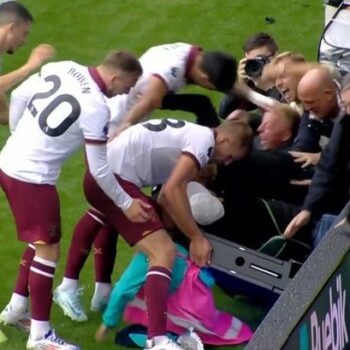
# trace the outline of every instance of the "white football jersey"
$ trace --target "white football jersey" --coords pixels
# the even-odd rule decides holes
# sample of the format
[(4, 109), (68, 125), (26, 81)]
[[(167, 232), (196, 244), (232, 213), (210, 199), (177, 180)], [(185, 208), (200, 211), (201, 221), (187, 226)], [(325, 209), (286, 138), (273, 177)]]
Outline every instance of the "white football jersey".
[(7, 174), (22, 181), (41, 184), (54, 184), (59, 176), (62, 163), (83, 143), (105, 143), (110, 113), (106, 103), (106, 98), (103, 92), (105, 87), (95, 68), (88, 68), (71, 61), (63, 61), (44, 65), (38, 74), (33, 75), (13, 91), (11, 110), (17, 116), (12, 116), (15, 121), (11, 128), (15, 130), (0, 153), (0, 168)]
[(145, 89), (151, 76), (155, 76), (160, 78), (164, 82), (168, 89), (169, 93), (174, 93), (188, 84), (188, 71), (193, 63), (196, 56), (201, 50), (199, 47), (184, 43), (174, 43), (152, 47), (141, 56), (140, 61), (143, 71), (142, 75), (134, 87), (130, 90), (129, 94), (113, 97), (108, 102), (111, 109), (111, 121), (115, 127), (119, 125), (127, 113), (142, 94)]
[(188, 122), (180, 120), (170, 119), (154, 119), (133, 126), (124, 131), (107, 146), (108, 159), (108, 163), (113, 172), (119, 175), (124, 179), (133, 183), (139, 187), (163, 184), (168, 179), (178, 160), (182, 154), (186, 154), (191, 157), (199, 169), (207, 164), (211, 156), (215, 142), (214, 133), (212, 129)]

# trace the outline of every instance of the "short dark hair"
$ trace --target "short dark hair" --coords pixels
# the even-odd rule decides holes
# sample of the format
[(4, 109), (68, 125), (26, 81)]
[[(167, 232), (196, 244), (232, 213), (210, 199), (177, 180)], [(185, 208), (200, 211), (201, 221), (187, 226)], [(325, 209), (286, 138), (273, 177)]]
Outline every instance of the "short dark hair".
[(273, 56), (278, 50), (278, 46), (276, 42), (268, 33), (260, 32), (249, 37), (243, 46), (243, 50), (244, 52), (248, 52), (254, 49), (259, 48), (263, 46), (266, 46)]
[(143, 71), (140, 63), (137, 57), (133, 54), (128, 51), (124, 50), (118, 51), (113, 51), (108, 54), (105, 59), (103, 63), (104, 66), (109, 67), (115, 69), (119, 69), (127, 73), (141, 75)]
[(237, 78), (237, 62), (235, 58), (231, 55), (223, 52), (215, 51), (209, 51), (203, 53), (202, 60), (199, 67), (201, 71), (208, 75), (210, 82), (214, 85), (217, 90), (222, 91), (227, 91), (231, 89)]
[(33, 16), (32, 15), (26, 7), (17, 1), (11, 0), (13, 1), (8, 1), (0, 4), (0, 26), (6, 24), (13, 22), (19, 23), (22, 22), (33, 22), (34, 20)]

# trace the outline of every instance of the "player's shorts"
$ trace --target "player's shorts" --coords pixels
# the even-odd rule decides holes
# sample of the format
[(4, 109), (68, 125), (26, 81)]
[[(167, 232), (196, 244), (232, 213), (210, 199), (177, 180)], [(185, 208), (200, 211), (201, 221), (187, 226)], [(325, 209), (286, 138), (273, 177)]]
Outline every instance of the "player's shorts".
[(52, 185), (27, 183), (10, 177), (0, 170), (0, 185), (5, 193), (14, 217), (17, 230), (18, 240), (35, 244), (50, 244), (59, 243), (61, 236), (61, 227), (59, 199), (56, 187)]
[(96, 182), (90, 173), (86, 172), (84, 180), (84, 190), (87, 201), (96, 209), (105, 216), (107, 223), (113, 225), (126, 241), (131, 246), (136, 244), (145, 237), (152, 233), (165, 228), (158, 214), (159, 212), (159, 208), (155, 200), (145, 194), (134, 184), (123, 179), (116, 175), (117, 180), (122, 187), (132, 198), (139, 199), (151, 206), (153, 213), (152, 219), (144, 223), (136, 223), (132, 222), (126, 217), (121, 209), (115, 205), (113, 201), (106, 195)]

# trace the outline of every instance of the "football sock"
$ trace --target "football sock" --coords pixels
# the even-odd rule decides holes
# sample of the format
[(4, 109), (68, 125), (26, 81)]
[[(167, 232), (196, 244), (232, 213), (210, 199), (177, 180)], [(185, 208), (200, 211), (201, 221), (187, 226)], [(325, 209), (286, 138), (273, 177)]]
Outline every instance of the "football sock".
[[(52, 261), (35, 256), (30, 268), (29, 279), (29, 285), (31, 301), (32, 324), (31, 329), (32, 338), (35, 340), (41, 338), (46, 334), (50, 327), (49, 325), (50, 313), (52, 301), (52, 292), (53, 278), (55, 273), (56, 263)], [(37, 323), (32, 321), (44, 321)]]
[(113, 270), (116, 257), (116, 247), (118, 235), (114, 228), (110, 226), (104, 226), (100, 228), (100, 229), (96, 238), (94, 242), (94, 250), (95, 272), (95, 281), (105, 283), (111, 284), (111, 277)]
[(32, 319), (31, 323), (31, 327), (30, 336), (32, 340), (36, 340), (43, 339), (47, 333), (51, 330), (51, 327), (49, 321), (40, 321), (33, 319)]
[[(28, 285), (29, 271), (31, 265), (35, 254), (35, 248), (32, 244), (28, 245), (23, 254), (20, 260), (18, 274), (14, 291), (16, 294), (24, 297), (28, 297), (29, 295)], [(13, 306), (15, 305), (14, 303)]]
[(67, 262), (64, 276), (71, 279), (75, 280), (79, 280), (79, 276), (81, 271), (90, 252), (92, 244), (96, 237), (102, 225), (102, 224), (94, 219), (90, 214), (86, 213), (75, 227), (72, 238), (68, 254)]
[(96, 282), (95, 285), (95, 289), (93, 298), (95, 298), (99, 299), (109, 297), (111, 290), (111, 285), (110, 283), (106, 283)]
[(71, 279), (66, 277), (64, 277), (61, 283), (58, 288), (60, 289), (58, 290), (65, 291), (70, 290), (74, 290), (78, 289), (79, 281), (75, 279)]
[(149, 270), (146, 276), (146, 280), (144, 288), (147, 307), (148, 321), (148, 339), (152, 339), (153, 337), (166, 335), (166, 320), (167, 306), (171, 276), (171, 271), (163, 267), (157, 266), (152, 266)]
[(16, 312), (22, 312), (27, 311), (29, 298), (18, 294), (17, 293), (13, 293), (11, 297), (10, 303), (12, 310), (14, 310)]

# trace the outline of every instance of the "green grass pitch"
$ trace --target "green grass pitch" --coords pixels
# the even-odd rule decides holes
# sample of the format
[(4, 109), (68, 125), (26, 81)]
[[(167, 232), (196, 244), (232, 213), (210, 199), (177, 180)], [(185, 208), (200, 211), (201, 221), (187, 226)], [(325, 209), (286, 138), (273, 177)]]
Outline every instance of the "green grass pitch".
[[(267, 31), (276, 38), (282, 51), (286, 50), (302, 52), (310, 60), (315, 59), (318, 42), (324, 21), (322, 0), (277, 0), (273, 1), (251, 0), (131, 0), (124, 1), (110, 0), (76, 0), (72, 1), (52, 0), (22, 1), (29, 7), (36, 19), (28, 43), (13, 56), (2, 56), (3, 72), (13, 69), (24, 62), (32, 47), (41, 41), (53, 44), (57, 50), (57, 60), (75, 60), (87, 65), (97, 64), (110, 49), (128, 49), (138, 54), (156, 44), (180, 41), (194, 43), (208, 49), (227, 50), (240, 59), (242, 52), (241, 48), (245, 39), (251, 34), (258, 31)], [(87, 207), (82, 194), (82, 176), (84, 167), (83, 156), (79, 152), (64, 167), (58, 186), (61, 198), (63, 229), (62, 252), (54, 284), (58, 284), (62, 277), (67, 248), (74, 225)], [(0, 310), (5, 306), (10, 296), (15, 281), (18, 261), (24, 248), (23, 244), (17, 242), (13, 220), (3, 193), (0, 190), (0, 279), (1, 283)], [(89, 322), (80, 324), (72, 322), (63, 315), (54, 304), (52, 312), (52, 324), (60, 335), (87, 350), (102, 350), (115, 348), (112, 335), (106, 343), (97, 345), (94, 341), (94, 333), (100, 321), (100, 315), (89, 313)], [(241, 297), (229, 298), (216, 291), (218, 307), (232, 312), (255, 328), (262, 316), (262, 309)], [(3, 327), (9, 339), (7, 343), (0, 344), (0, 348), (6, 350), (24, 350), (27, 336), (11, 328)], [(89, 260), (81, 276), (81, 284), (85, 286), (84, 303), (87, 309), (93, 289), (93, 278), (92, 259)], [(114, 275), (115, 281), (129, 260), (132, 253), (121, 240), (118, 247), (118, 257)], [(7, 127), (0, 127), (0, 148), (5, 142), (8, 135)], [(209, 93), (217, 105), (220, 98), (220, 93)], [(264, 23), (267, 16), (274, 17), (275, 24)], [(190, 116), (176, 112), (177, 117), (190, 118)], [(243, 349), (238, 346), (227, 349)], [(191, 87), (190, 91), (200, 91)], [(165, 111), (162, 115), (170, 116)]]

